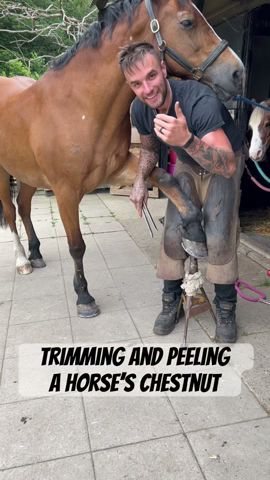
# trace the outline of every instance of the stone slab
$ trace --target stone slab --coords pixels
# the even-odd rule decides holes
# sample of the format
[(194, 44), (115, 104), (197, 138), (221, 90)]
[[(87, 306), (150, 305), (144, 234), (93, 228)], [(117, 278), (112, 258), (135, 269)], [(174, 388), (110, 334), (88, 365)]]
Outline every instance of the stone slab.
[(75, 455), (70, 457), (34, 464), (24, 467), (20, 467), (0, 472), (0, 479), (4, 480), (73, 480), (77, 478), (80, 480), (95, 480), (90, 454), (85, 454), (83, 455)]
[(269, 446), (270, 430), (270, 417), (265, 419), (249, 421), (235, 424), (192, 433), (187, 435), (196, 456), (203, 472), (207, 480), (252, 480), (256, 479), (265, 480), (269, 480), (270, 466)]
[(61, 319), (22, 324), (14, 325), (10, 325), (8, 331), (6, 347), (6, 357), (13, 357), (18, 355), (18, 348), (20, 344), (29, 343), (52, 343), (56, 344), (63, 343), (72, 343), (70, 320), (69, 318)]
[(188, 443), (182, 435), (179, 435), (170, 437), (158, 439), (99, 452), (93, 453), (96, 475), (96, 480), (173, 480), (203, 480), (204, 478), (189, 446)]
[(246, 420), (250, 420), (267, 416), (267, 414), (253, 395), (246, 386), (242, 382), (241, 393), (238, 397), (193, 397), (170, 397), (170, 400), (181, 423), (183, 430), (187, 432), (236, 423)]
[(12, 304), (11, 301), (1, 301), (0, 304), (0, 325), (7, 325), (7, 324), (9, 320), (10, 313)]
[(23, 301), (19, 300), (15, 300), (12, 302), (12, 306), (10, 318), (10, 325), (14, 325), (39, 322), (59, 319), (70, 316), (69, 315), (66, 298), (65, 295), (52, 295), (44, 296), (25, 299)]
[(166, 398), (150, 398), (131, 397), (127, 398), (119, 397), (118, 398), (106, 397), (95, 398), (85, 397), (84, 399), (91, 443), (93, 451), (142, 441), (175, 434), (181, 433), (182, 430), (179, 422)]
[(12, 404), (0, 405), (1, 428), (0, 435), (0, 468), (5, 469), (58, 458), (66, 456), (89, 452), (89, 446), (81, 399), (79, 398), (63, 398), (49, 397), (51, 398), (31, 400)]
[(139, 336), (129, 315), (125, 310), (121, 310), (117, 311), (113, 311), (101, 313), (99, 316), (93, 318), (87, 319), (76, 317), (72, 317), (71, 321), (72, 323), (72, 329), (75, 343), (85, 342), (94, 343), (118, 342), (133, 339), (138, 339)]

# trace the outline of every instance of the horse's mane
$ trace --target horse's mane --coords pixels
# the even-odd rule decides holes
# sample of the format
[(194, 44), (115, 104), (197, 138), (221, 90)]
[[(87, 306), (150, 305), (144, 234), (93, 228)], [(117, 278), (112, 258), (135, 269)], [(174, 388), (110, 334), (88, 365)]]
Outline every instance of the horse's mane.
[(80, 49), (87, 47), (97, 48), (100, 43), (101, 36), (104, 30), (107, 30), (108, 34), (111, 35), (117, 23), (123, 16), (127, 16), (128, 22), (130, 23), (133, 17), (134, 11), (141, 2), (143, 0), (119, 0), (100, 11), (98, 20), (92, 23), (88, 29), (71, 48), (53, 61), (51, 68), (54, 70), (60, 69), (67, 65), (69, 61), (73, 58)]

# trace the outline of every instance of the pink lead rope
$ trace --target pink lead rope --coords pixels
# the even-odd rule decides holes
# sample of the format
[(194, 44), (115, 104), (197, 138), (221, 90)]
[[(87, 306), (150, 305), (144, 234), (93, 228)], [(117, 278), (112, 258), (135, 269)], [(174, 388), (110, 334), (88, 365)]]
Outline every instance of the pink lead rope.
[[(266, 300), (266, 294), (263, 292), (257, 289), (248, 283), (240, 279), (238, 279), (235, 283), (235, 288), (239, 296), (244, 299), (250, 302), (261, 302), (266, 304), (270, 304), (270, 300)], [(256, 294), (256, 296), (252, 295), (248, 295), (241, 290), (245, 289), (252, 292)]]
[(167, 172), (171, 174), (172, 175), (174, 174), (176, 161), (177, 161), (177, 155), (175, 151), (171, 150), (170, 150), (168, 155), (169, 161), (167, 169)]

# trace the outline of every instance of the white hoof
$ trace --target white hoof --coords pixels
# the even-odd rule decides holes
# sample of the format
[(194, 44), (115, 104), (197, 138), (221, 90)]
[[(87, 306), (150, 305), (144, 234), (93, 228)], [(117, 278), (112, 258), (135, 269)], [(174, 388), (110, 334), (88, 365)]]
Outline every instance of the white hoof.
[(17, 273), (21, 275), (26, 275), (32, 273), (33, 269), (30, 262), (28, 262), (23, 265), (19, 266), (16, 267)]

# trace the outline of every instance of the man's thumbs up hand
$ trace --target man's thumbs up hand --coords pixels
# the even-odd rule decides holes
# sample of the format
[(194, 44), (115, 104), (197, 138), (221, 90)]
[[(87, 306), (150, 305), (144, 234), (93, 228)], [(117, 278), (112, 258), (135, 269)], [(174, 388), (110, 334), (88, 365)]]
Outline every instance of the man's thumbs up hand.
[(157, 114), (154, 120), (154, 129), (157, 136), (165, 143), (172, 146), (176, 146), (180, 147), (186, 143), (190, 137), (191, 133), (188, 128), (185, 115), (183, 114), (182, 110), (178, 101), (175, 104), (175, 111), (176, 117), (165, 114)]
[(181, 109), (179, 102), (177, 101), (175, 104), (175, 111), (177, 119), (185, 119), (185, 118)]

